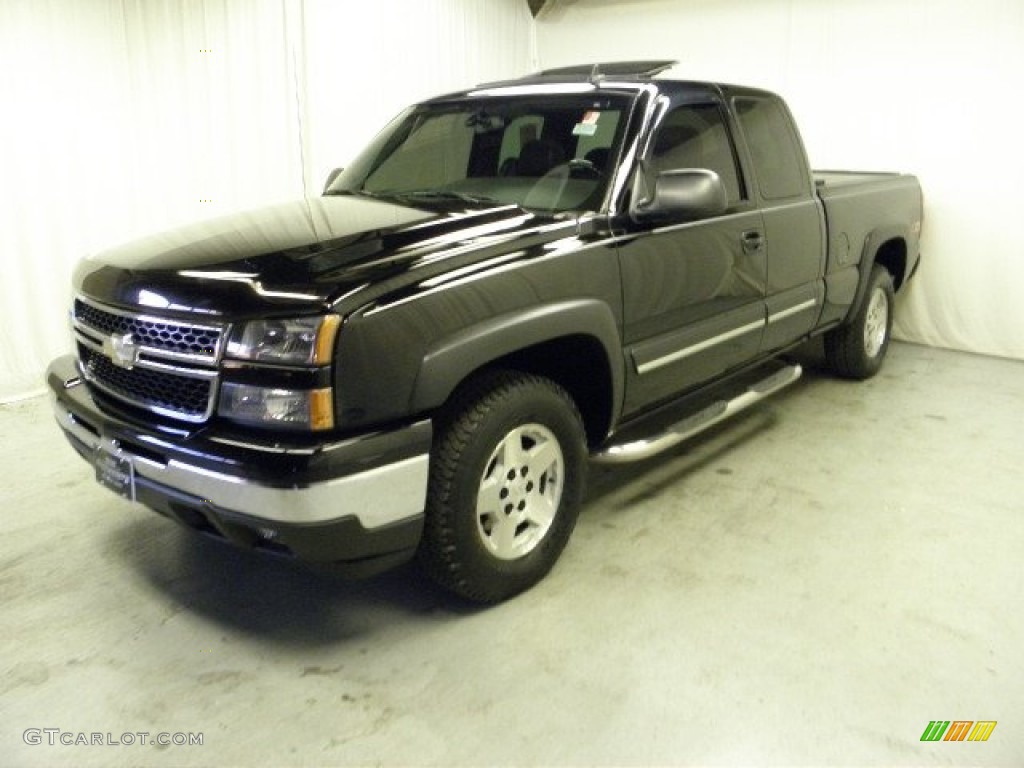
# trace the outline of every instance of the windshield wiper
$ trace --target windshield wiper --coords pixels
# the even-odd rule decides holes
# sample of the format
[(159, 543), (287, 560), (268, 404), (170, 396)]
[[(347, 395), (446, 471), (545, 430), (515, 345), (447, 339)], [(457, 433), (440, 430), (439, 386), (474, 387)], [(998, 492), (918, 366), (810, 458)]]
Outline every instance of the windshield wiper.
[(481, 196), (476, 196), (458, 192), (443, 190), (424, 189), (400, 192), (385, 193), (384, 196), (390, 197), (401, 200), (430, 201), (456, 201), (476, 205), (503, 205), (501, 201)]
[(343, 188), (341, 189), (330, 190), (323, 193), (326, 196), (354, 196), (374, 198), (377, 199), (389, 197), (388, 195), (384, 195), (366, 190), (362, 189), (347, 189)]

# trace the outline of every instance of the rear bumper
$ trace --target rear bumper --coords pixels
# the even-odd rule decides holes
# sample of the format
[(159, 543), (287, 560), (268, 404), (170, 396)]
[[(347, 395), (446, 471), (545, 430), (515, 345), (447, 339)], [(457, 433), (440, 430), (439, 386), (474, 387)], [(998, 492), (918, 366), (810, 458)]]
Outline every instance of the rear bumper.
[(231, 439), (200, 430), (179, 429), (136, 421), (134, 417), (100, 405), (79, 376), (73, 355), (55, 359), (46, 373), (56, 420), (72, 446), (91, 465), (100, 451), (131, 464), (135, 500), (191, 528), (222, 537), (242, 546), (269, 550), (312, 562), (349, 564), (353, 571), (372, 572), (409, 558), (416, 550), (422, 530), (431, 436), (431, 422), (422, 421), (392, 430), (331, 442), (283, 443), (269, 440)]

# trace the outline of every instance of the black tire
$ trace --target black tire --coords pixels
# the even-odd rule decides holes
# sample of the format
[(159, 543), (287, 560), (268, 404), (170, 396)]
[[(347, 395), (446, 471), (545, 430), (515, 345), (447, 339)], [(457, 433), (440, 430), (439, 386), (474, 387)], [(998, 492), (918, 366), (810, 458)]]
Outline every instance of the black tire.
[(857, 380), (869, 379), (878, 372), (884, 360), (889, 344), (892, 326), (895, 296), (892, 277), (886, 269), (878, 265), (873, 265), (867, 289), (859, 307), (846, 324), (826, 334), (824, 340), (825, 355), (830, 368), (839, 376)]
[(417, 558), (429, 576), (446, 589), (475, 602), (496, 603), (530, 588), (548, 573), (561, 554), (575, 526), (585, 483), (587, 457), (582, 420), (576, 405), (564, 389), (546, 378), (509, 371), (495, 371), (479, 377), (455, 394), (436, 422), (427, 499), (425, 527)]

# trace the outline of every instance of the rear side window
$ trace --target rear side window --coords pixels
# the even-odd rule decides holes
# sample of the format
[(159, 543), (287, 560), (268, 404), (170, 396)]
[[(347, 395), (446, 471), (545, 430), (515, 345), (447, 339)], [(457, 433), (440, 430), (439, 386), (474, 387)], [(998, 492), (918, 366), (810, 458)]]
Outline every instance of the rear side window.
[(721, 177), (730, 202), (737, 202), (742, 197), (734, 152), (721, 110), (715, 104), (695, 104), (678, 107), (667, 114), (656, 133), (650, 158), (651, 170), (655, 173), (678, 169), (706, 169), (714, 171)]
[(762, 196), (766, 199), (775, 200), (807, 195), (809, 190), (804, 156), (792, 131), (790, 119), (778, 101), (765, 98), (741, 97), (734, 102), (739, 121), (746, 136)]

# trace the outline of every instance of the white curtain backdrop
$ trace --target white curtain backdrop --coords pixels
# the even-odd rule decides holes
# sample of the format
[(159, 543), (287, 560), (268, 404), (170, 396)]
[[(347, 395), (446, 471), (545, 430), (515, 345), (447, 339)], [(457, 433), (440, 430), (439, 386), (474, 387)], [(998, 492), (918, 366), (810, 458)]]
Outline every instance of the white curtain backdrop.
[(1024, 265), (1016, 222), (1022, 208), (1020, 187), (1024, 174), (1019, 102), (1024, 73), (1024, 2), (1020, 0), (621, 0), (555, 0), (537, 20), (538, 53), (543, 67), (590, 61), (669, 58), (681, 61), (671, 76), (757, 85), (781, 92), (795, 111), (814, 167), (911, 171), (921, 178), (926, 200), (922, 269), (898, 308), (897, 337), (934, 345), (1024, 360)]
[(72, 267), (82, 255), (139, 235), (226, 211), (318, 192), (329, 169), (344, 165), (383, 123), (408, 102), (442, 91), (567, 63), (632, 58), (679, 58), (678, 75), (761, 85), (781, 92), (791, 102), (816, 167), (910, 170), (921, 177), (926, 196), (923, 268), (900, 306), (897, 335), (929, 344), (1024, 359), (1024, 259), (1017, 257), (1016, 219), (1024, 160), (1016, 125), (1016, 84), (1024, 80), (1024, 1), (1009, 0), (555, 0), (535, 23), (522, 0), (0, 0), (0, 295), (0, 402), (40, 392), (46, 361), (70, 347), (66, 321)]
[(66, 321), (73, 265), (82, 255), (146, 233), (228, 211), (318, 192), (329, 169), (344, 164), (381, 125), (409, 101), (486, 79), (517, 76), (536, 68), (534, 24), (525, 0), (133, 0), (0, 0), (0, 219), (0, 402), (40, 393), (45, 363), (71, 346)]

